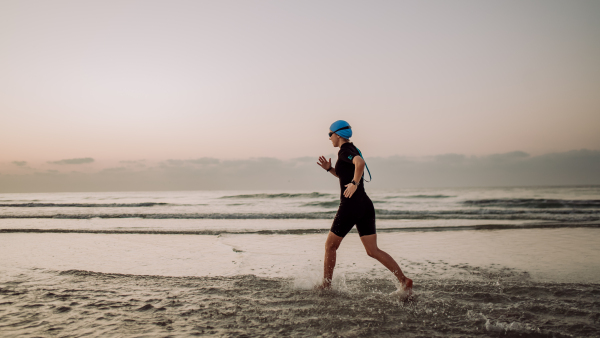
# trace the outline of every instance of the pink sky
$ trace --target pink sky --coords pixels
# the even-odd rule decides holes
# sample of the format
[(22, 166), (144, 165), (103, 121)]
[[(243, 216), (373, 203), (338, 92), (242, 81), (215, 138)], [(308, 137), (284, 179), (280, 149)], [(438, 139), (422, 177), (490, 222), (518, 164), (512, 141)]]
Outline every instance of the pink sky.
[(326, 134), (331, 123), (339, 118), (350, 122), (355, 132), (354, 142), (371, 156), (422, 156), (455, 153), (477, 156), (521, 150), (533, 155), (581, 149), (600, 150), (600, 1), (514, 1), (492, 2), (470, 1), (211, 1), (5, 1), (0, 4), (0, 163), (6, 166), (15, 161), (34, 163), (91, 157), (96, 163), (143, 159), (156, 160), (210, 157), (222, 159), (269, 157), (285, 159), (334, 153)]

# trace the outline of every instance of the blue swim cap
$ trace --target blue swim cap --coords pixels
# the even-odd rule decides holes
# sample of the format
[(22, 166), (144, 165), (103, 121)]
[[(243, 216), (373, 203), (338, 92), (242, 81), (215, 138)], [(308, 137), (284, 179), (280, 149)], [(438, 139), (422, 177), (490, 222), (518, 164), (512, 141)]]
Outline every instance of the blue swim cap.
[(340, 128), (349, 127), (350, 127), (349, 123), (343, 120), (338, 120), (331, 125), (330, 128), (331, 131), (334, 132), (340, 136), (345, 139), (349, 139), (352, 135), (352, 129), (348, 128), (348, 129), (339, 130)]

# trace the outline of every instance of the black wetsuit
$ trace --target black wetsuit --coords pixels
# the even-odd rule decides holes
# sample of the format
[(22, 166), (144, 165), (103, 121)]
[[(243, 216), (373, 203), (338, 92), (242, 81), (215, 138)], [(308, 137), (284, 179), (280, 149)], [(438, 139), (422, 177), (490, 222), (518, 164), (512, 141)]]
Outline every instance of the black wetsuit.
[(345, 185), (350, 183), (354, 179), (355, 166), (352, 162), (353, 158), (360, 155), (355, 146), (351, 143), (344, 143), (340, 148), (338, 155), (338, 159), (335, 165), (335, 171), (339, 179), (341, 192), (340, 199), (340, 206), (332, 224), (331, 231), (338, 236), (343, 237), (356, 225), (359, 236), (371, 235), (376, 233), (375, 224), (375, 210), (372, 202), (365, 192), (363, 178), (361, 178), (356, 190), (352, 197), (348, 198), (344, 197)]

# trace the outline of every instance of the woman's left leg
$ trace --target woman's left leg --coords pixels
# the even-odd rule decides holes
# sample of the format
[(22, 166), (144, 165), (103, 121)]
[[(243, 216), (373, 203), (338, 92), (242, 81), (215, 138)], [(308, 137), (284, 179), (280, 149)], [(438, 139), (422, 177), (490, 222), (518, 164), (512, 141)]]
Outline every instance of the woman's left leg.
[(399, 266), (393, 258), (388, 254), (384, 251), (378, 248), (377, 243), (377, 237), (376, 233), (371, 235), (367, 235), (360, 237), (368, 255), (376, 259), (392, 272), (398, 279), (401, 284), (406, 287), (412, 287), (412, 280), (411, 280), (405, 276)]

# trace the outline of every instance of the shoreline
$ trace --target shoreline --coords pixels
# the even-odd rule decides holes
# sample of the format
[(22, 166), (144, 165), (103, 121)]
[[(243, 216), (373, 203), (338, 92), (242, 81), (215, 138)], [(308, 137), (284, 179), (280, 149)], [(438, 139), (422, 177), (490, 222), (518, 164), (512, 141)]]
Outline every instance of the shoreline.
[[(275, 235), (322, 234), (330, 232), (328, 228), (316, 229), (293, 229), (271, 230), (247, 230), (243, 231), (221, 230), (131, 230), (104, 229), (102, 230), (86, 229), (38, 229), (15, 228), (11, 229), (0, 229), (0, 233), (76, 233), (99, 234), (145, 234), (168, 235), (239, 235), (250, 234)], [(451, 231), (484, 230), (506, 230), (529, 229), (548, 229), (571, 228), (600, 228), (600, 223), (592, 222), (584, 222), (568, 223), (564, 222), (562, 223), (540, 223), (518, 224), (485, 224), (469, 226), (447, 226), (425, 227), (377, 228), (377, 232), (430, 232)], [(358, 233), (354, 227), (349, 233)]]

